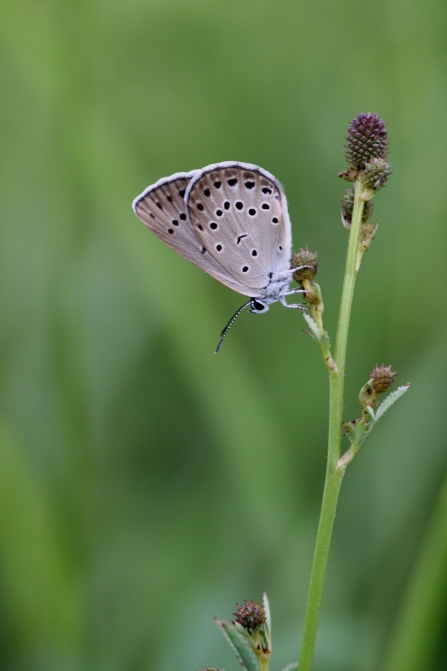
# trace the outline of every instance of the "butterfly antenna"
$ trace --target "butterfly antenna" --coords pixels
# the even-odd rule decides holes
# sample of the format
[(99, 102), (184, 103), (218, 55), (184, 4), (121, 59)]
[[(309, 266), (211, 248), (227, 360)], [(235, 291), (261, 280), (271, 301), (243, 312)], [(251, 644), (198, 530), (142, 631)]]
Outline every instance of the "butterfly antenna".
[(237, 318), (242, 312), (246, 308), (251, 305), (252, 299), (239, 308), (229, 321), (223, 330), (221, 334), (219, 342), (214, 352), (216, 354), (217, 354), (228, 332)]

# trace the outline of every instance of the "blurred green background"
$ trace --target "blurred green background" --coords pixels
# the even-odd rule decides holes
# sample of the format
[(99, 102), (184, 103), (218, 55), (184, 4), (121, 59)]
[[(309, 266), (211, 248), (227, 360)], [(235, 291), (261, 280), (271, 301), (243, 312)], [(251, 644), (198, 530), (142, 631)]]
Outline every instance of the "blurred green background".
[(241, 316), (217, 358), (212, 355), (219, 333), (242, 299), (169, 250), (138, 221), (131, 209), (132, 198), (160, 177), (229, 159), (257, 163), (277, 176), (286, 187), (296, 249), (307, 246), (319, 252), (326, 325), (334, 336), (347, 242), (338, 204), (347, 184), (339, 180), (347, 123), (360, 112), (377, 112), (388, 122), (394, 176), (374, 205), (380, 231), (363, 264), (356, 291), (347, 362), (345, 419), (358, 417), (357, 393), (375, 363), (392, 364), (401, 385), (411, 379), (412, 389), (382, 421), (349, 470), (341, 494), (321, 616), (314, 671), (447, 670), (446, 627), (447, 581), (446, 524), (440, 523), (436, 549), (424, 562), (433, 591), (414, 629), (428, 628), (409, 664), (386, 664), (397, 645), (395, 627), (436, 508), (447, 465), (445, 429), (447, 313), (446, 306), (447, 5), (444, 0), (380, 0), (370, 3), (347, 0), (228, 0), (224, 2), (165, 0), (2, 0), (0, 11), (1, 228), (0, 233), (0, 669), (7, 671), (194, 671), (210, 666), (238, 669), (211, 616), (230, 618), (236, 603), (268, 592), (273, 613), (273, 670), (297, 658), (324, 475), (327, 428), (327, 379), (317, 346), (303, 333), (301, 314), (275, 305), (265, 317)]

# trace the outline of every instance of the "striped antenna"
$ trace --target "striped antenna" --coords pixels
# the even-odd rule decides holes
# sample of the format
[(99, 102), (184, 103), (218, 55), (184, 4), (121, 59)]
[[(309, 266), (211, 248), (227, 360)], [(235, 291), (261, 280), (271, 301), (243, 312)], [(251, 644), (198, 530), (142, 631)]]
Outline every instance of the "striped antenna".
[(246, 308), (251, 305), (253, 299), (250, 299), (247, 303), (243, 304), (236, 312), (229, 321), (223, 330), (221, 334), (219, 342), (213, 354), (217, 354), (228, 332), (237, 318), (242, 312)]

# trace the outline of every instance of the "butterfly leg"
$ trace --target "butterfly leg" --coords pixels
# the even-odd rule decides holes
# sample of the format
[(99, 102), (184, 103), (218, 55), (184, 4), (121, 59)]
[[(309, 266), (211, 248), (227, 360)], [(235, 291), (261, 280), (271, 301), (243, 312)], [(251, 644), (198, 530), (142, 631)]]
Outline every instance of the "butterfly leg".
[(296, 273), (298, 271), (305, 269), (312, 269), (312, 266), (306, 265), (302, 265), (304, 266), (299, 266), (295, 268), (290, 268), (280, 273), (279, 274), (280, 277), (289, 277)]
[(297, 293), (306, 293), (306, 290), (304, 289), (298, 288), (294, 288), (284, 293), (283, 296), (291, 295)]
[(286, 301), (285, 296), (288, 295), (295, 293), (302, 293), (305, 291), (301, 290), (292, 290), (281, 296), (280, 297), (280, 301), (283, 306), (289, 308), (296, 308), (302, 310), (300, 311), (304, 311), (306, 310), (306, 306), (302, 304), (288, 304)]

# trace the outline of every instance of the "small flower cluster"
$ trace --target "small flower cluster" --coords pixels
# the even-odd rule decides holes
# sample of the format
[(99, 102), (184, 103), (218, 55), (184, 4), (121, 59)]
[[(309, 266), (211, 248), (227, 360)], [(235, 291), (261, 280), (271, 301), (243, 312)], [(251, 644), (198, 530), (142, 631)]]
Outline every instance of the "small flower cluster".
[(376, 192), (385, 186), (392, 173), (390, 165), (382, 158), (372, 158), (370, 162), (366, 164), (363, 171), (362, 180), (367, 189)]
[[(245, 601), (243, 605), (237, 604), (237, 610), (234, 614), (235, 618), (230, 625), (220, 624), (226, 628), (226, 634), (231, 640), (231, 644), (235, 649), (243, 668), (248, 668), (244, 661), (243, 650), (248, 642), (258, 661), (259, 669), (268, 669), (268, 664), (271, 652), (271, 643), (269, 607), (267, 597), (264, 591), (261, 603), (254, 600), (250, 601)], [(240, 642), (243, 647), (238, 647)], [(233, 627), (232, 631), (227, 627)]]
[(380, 367), (377, 363), (374, 369), (370, 373), (370, 378), (373, 382), (374, 389), (378, 394), (383, 393), (388, 390), (391, 385), (392, 384), (397, 373), (392, 370), (391, 365), (385, 367), (383, 363)]
[(394, 381), (396, 374), (397, 373), (392, 371), (391, 365), (387, 366), (377, 364), (370, 373), (369, 378), (365, 385), (361, 388), (359, 395), (359, 401), (363, 409), (367, 406), (374, 408), (376, 405), (377, 396), (386, 392), (390, 388)]
[(305, 280), (311, 281), (316, 275), (318, 273), (319, 261), (317, 257), (317, 253), (310, 252), (308, 248), (304, 249), (301, 248), (299, 252), (294, 252), (290, 261), (290, 265), (291, 269), (297, 269), (293, 276), (294, 281), (302, 285)]
[(262, 605), (253, 600), (251, 602), (245, 601), (243, 605), (237, 604), (237, 611), (233, 614), (235, 617), (233, 624), (237, 623), (251, 635), (256, 630), (265, 622), (266, 618), (265, 611)]
[(382, 365), (376, 365), (370, 373), (369, 378), (359, 393), (359, 401), (362, 407), (362, 414), (360, 418), (342, 423), (343, 434), (348, 437), (351, 445), (338, 462), (338, 468), (344, 471), (355, 456), (377, 423), (384, 414), (409, 388), (409, 383), (388, 394), (380, 403), (377, 397), (387, 392), (393, 384), (396, 374), (391, 367)]
[(350, 124), (348, 128), (346, 151), (346, 158), (349, 166), (346, 171), (339, 173), (340, 177), (352, 182), (358, 179), (363, 182), (369, 194), (369, 198), (373, 197), (374, 193), (384, 187), (391, 174), (391, 167), (385, 160), (388, 152), (389, 144), (388, 134), (383, 120), (376, 114), (367, 113), (358, 115)]
[(350, 124), (348, 130), (346, 152), (346, 156), (349, 166), (354, 169), (363, 170), (368, 163), (374, 158), (385, 158), (389, 147), (388, 135), (384, 121), (376, 114), (366, 113), (368, 114), (359, 114)]
[[(269, 660), (271, 653), (271, 634), (270, 609), (266, 593), (264, 591), (261, 601), (245, 601), (243, 605), (237, 604), (237, 611), (233, 614), (235, 619), (230, 622), (214, 618), (241, 665), (246, 671), (256, 669), (268, 671)], [(219, 671), (219, 669), (209, 667), (204, 671)]]

